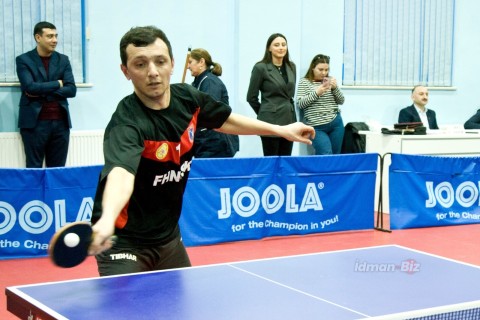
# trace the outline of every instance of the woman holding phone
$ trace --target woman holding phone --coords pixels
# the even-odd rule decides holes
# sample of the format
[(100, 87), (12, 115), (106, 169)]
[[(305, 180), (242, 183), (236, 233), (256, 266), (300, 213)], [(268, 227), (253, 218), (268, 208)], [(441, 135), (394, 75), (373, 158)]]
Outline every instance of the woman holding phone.
[(340, 154), (343, 140), (345, 130), (339, 106), (343, 104), (345, 99), (340, 89), (338, 88), (336, 79), (329, 75), (329, 69), (330, 58), (322, 54), (318, 54), (313, 58), (305, 76), (299, 82), (297, 93), (297, 105), (304, 113), (303, 122), (315, 128), (316, 134), (313, 142), (313, 146), (316, 155), (335, 154)]

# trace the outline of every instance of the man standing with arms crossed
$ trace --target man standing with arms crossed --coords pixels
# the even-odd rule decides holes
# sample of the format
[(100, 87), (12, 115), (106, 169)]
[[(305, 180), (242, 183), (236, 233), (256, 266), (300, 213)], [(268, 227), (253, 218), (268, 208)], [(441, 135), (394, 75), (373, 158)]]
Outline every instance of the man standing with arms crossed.
[(76, 87), (70, 62), (68, 57), (55, 51), (57, 44), (57, 31), (55, 26), (48, 22), (40, 22), (35, 25), (33, 34), (37, 44), (36, 48), (16, 57), (16, 68), (22, 91), (19, 106), (20, 107), (18, 125), (24, 146), (27, 168), (42, 168), (44, 159), (47, 167), (61, 167), (65, 166), (68, 151), (71, 123), (67, 98), (76, 97)]

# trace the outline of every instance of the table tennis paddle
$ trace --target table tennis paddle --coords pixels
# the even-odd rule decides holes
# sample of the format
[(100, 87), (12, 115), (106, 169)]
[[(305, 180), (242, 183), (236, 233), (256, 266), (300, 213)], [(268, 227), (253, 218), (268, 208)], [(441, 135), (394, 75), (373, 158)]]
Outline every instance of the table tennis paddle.
[(80, 221), (65, 225), (55, 233), (50, 242), (49, 249), (49, 255), (53, 263), (59, 267), (68, 268), (76, 266), (85, 260), (88, 255), (88, 249), (92, 241), (93, 232), (90, 222)]

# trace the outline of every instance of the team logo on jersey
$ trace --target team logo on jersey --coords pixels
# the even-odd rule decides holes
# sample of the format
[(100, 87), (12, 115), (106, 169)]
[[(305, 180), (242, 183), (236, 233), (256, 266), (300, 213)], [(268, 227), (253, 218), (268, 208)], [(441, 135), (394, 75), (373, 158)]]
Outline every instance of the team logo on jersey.
[(155, 154), (157, 158), (157, 159), (161, 160), (165, 158), (168, 153), (168, 144), (166, 143), (162, 143), (159, 148), (156, 150)]
[(188, 136), (190, 141), (193, 142), (194, 138), (194, 127), (190, 125), (188, 129)]

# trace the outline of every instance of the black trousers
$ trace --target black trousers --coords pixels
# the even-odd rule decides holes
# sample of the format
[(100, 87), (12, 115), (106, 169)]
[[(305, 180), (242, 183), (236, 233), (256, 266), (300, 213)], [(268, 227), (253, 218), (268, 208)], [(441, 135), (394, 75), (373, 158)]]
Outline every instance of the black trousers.
[(293, 142), (290, 141), (283, 138), (271, 137), (261, 137), (264, 156), (290, 156), (292, 152)]
[(115, 245), (110, 249), (95, 256), (100, 276), (105, 276), (132, 273), (188, 267), (192, 266), (180, 235), (169, 242), (163, 245), (148, 247), (150, 248), (139, 248)]
[(46, 167), (61, 167), (65, 166), (68, 150), (70, 134), (70, 130), (67, 124), (62, 120), (40, 120), (35, 128), (21, 128), (20, 133), (23, 141), (26, 159), (26, 168), (42, 168), (44, 159)]

